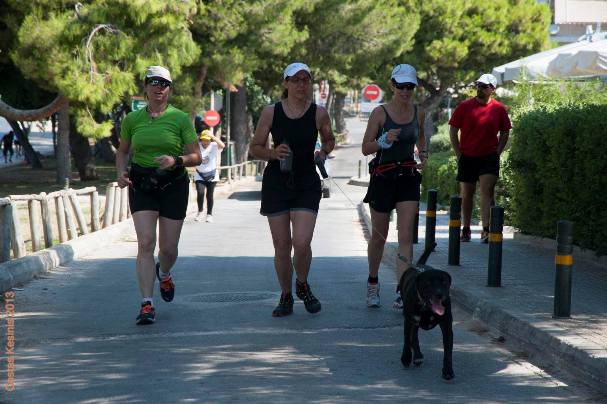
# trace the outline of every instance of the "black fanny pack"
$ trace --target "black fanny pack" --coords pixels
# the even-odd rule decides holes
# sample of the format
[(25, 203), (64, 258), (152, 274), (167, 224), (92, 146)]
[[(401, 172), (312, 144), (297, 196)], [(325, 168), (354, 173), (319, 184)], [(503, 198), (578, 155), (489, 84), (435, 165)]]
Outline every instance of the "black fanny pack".
[(140, 191), (149, 193), (161, 191), (171, 185), (178, 180), (186, 176), (186, 171), (182, 169), (170, 170), (166, 170), (158, 168), (150, 168), (132, 164), (131, 167), (129, 177), (133, 183), (134, 188)]

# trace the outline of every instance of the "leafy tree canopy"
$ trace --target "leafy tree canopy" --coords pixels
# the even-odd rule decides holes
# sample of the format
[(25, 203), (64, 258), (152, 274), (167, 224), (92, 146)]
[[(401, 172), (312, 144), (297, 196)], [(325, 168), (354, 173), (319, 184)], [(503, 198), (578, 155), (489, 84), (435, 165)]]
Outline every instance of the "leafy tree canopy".
[(35, 0), (30, 2), (28, 11), (17, 32), (16, 45), (10, 56), (26, 78), (33, 80), (45, 90), (63, 95), (70, 100), (70, 107), (77, 120), (78, 130), (87, 136), (104, 137), (110, 133), (111, 122), (97, 123), (92, 117), (98, 112), (105, 114), (128, 95), (137, 93), (146, 66), (156, 64), (167, 66), (175, 77), (179, 76), (184, 65), (191, 64), (200, 53), (188, 29), (188, 19), (197, 11), (194, 0), (173, 1), (153, 0), (96, 0), (84, 5), (73, 2), (60, 2), (61, 7), (55, 9), (47, 7), (51, 2), (44, 0)]
[(490, 71), (492, 67), (536, 52), (548, 46), (549, 42), (547, 28), (550, 21), (550, 11), (548, 7), (533, 0), (496, 0), (488, 2), (483, 0), (407, 0), (401, 2), (403, 7), (417, 9), (421, 14), (421, 23), (415, 35), (415, 44), (412, 51), (403, 53), (398, 59), (413, 64), (418, 70), (418, 75), (424, 79), (424, 86), (430, 93), (430, 102), (436, 102), (448, 87), (456, 87), (468, 84), (481, 74)]

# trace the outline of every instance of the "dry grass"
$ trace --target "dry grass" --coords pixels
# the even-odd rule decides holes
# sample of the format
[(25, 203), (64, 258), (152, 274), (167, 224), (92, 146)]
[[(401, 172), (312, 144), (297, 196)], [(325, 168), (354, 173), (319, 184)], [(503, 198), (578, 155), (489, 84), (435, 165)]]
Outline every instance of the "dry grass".
[[(42, 161), (44, 168), (39, 170), (35, 170), (26, 165), (9, 166), (0, 168), (0, 197), (5, 197), (9, 195), (15, 195), (38, 194), (42, 192), (48, 193), (62, 189), (65, 183), (59, 184), (56, 183), (56, 163), (54, 158), (47, 157)], [(97, 162), (97, 172), (100, 178), (94, 181), (80, 181), (77, 171), (73, 171), (70, 180), (70, 187), (74, 189), (78, 189), (91, 186), (95, 186), (100, 194), (104, 196), (106, 187), (109, 182), (115, 181), (116, 175), (114, 166), (110, 164)]]

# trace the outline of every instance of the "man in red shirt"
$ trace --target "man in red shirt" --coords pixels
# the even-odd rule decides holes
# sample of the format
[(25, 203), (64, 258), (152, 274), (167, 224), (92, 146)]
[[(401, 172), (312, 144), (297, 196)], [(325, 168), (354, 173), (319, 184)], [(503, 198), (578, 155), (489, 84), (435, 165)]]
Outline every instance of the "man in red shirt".
[(506, 145), (511, 127), (511, 123), (505, 106), (491, 97), (497, 87), (497, 80), (492, 74), (483, 74), (476, 82), (477, 93), (476, 97), (464, 101), (457, 106), (449, 122), (450, 128), (450, 140), (458, 160), (458, 168), (457, 179), (460, 183), (460, 189), (462, 200), (462, 218), (463, 226), (460, 241), (469, 242), (471, 238), (470, 226), (474, 195), (477, 181), (480, 183), (482, 231), (481, 236), (481, 243), (488, 243), (489, 217), (490, 207), (494, 194), (494, 190), (499, 174), (499, 157)]

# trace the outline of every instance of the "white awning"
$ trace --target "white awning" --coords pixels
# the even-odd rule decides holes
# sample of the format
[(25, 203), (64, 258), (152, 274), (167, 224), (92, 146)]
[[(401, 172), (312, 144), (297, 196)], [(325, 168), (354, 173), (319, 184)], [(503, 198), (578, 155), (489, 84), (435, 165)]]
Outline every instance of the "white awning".
[(607, 76), (607, 39), (602, 39), (594, 42), (590, 42), (586, 40), (569, 44), (532, 55), (494, 68), (492, 73), (498, 80), (499, 84), (508, 81), (520, 79), (534, 80), (539, 79), (576, 78), (602, 76)]

